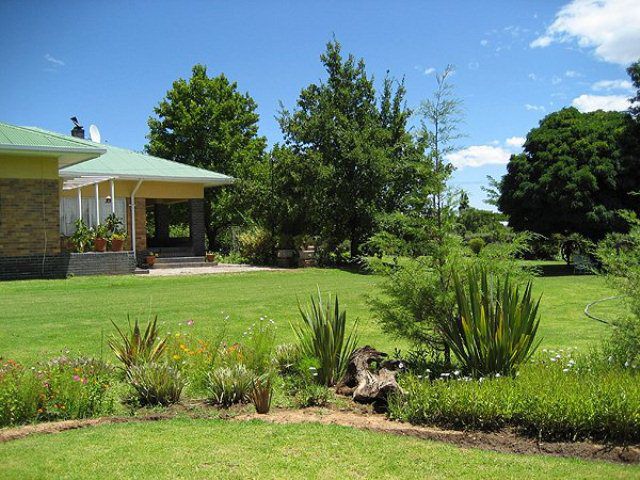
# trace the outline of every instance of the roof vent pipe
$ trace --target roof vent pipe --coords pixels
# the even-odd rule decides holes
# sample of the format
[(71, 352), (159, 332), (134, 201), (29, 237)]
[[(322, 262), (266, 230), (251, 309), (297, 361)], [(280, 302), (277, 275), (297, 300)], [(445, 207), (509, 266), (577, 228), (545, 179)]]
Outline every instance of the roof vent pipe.
[(71, 131), (71, 135), (74, 137), (82, 139), (86, 138), (85, 137), (85, 133), (84, 128), (80, 125), (78, 119), (74, 116), (70, 118), (73, 123), (74, 123), (74, 127)]

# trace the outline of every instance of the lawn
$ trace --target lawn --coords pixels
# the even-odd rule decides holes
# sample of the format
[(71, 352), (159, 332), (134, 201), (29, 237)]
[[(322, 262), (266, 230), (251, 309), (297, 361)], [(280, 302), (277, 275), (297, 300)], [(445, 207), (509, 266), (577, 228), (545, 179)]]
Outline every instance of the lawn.
[(108, 425), (44, 436), (34, 436), (0, 445), (0, 457), (4, 479), (44, 479), (48, 478), (89, 479), (154, 478), (158, 479), (239, 478), (317, 478), (326, 479), (351, 478), (395, 478), (412, 479), (435, 478), (484, 479), (509, 478), (640, 478), (640, 467), (544, 456), (505, 454), (464, 449), (425, 440), (363, 431), (341, 426), (312, 424), (280, 425), (252, 422), (177, 419), (163, 422)]
[[(166, 330), (172, 332), (192, 328), (197, 335), (217, 336), (224, 328), (230, 341), (239, 339), (248, 326), (262, 316), (274, 319), (278, 327), (278, 335), (281, 342), (293, 340), (289, 322), (298, 320), (297, 301), (303, 301), (319, 287), (322, 291), (338, 293), (350, 319), (358, 318), (360, 322), (361, 342), (392, 352), (395, 347), (406, 347), (405, 343), (383, 334), (373, 317), (367, 303), (367, 296), (378, 294), (379, 276), (357, 274), (333, 269), (307, 269), (281, 272), (265, 272), (204, 276), (159, 277), (147, 278), (140, 276), (70, 278), (66, 280), (43, 280), (0, 283), (0, 357), (29, 361), (50, 357), (66, 348), (75, 353), (91, 355), (108, 355), (105, 339), (113, 330), (110, 320), (124, 325), (127, 316), (144, 318), (157, 314)], [(543, 346), (547, 348), (577, 347), (585, 352), (606, 334), (607, 327), (583, 315), (585, 304), (612, 294), (601, 278), (594, 276), (561, 276), (536, 278), (536, 292), (543, 295), (541, 306)], [(623, 308), (618, 304), (598, 306), (610, 316)], [(191, 328), (184, 324), (190, 319), (195, 322)]]

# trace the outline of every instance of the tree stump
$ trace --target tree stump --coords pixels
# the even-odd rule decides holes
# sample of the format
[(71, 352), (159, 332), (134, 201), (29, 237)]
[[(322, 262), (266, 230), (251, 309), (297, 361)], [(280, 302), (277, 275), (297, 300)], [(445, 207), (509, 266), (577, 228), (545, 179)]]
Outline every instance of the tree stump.
[(373, 404), (375, 411), (386, 411), (388, 396), (395, 392), (403, 393), (396, 380), (396, 373), (404, 368), (403, 362), (396, 360), (385, 360), (388, 355), (370, 346), (364, 346), (354, 351), (349, 360), (346, 373), (336, 387), (336, 392), (342, 395), (351, 396), (356, 403)]

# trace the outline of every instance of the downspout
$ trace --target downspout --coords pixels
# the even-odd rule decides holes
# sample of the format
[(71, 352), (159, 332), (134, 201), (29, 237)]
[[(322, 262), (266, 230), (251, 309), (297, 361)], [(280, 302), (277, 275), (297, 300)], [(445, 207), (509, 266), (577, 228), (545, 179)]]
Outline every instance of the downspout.
[(135, 195), (137, 192), (143, 181), (140, 179), (133, 190), (130, 197), (131, 203), (131, 228), (132, 232), (130, 232), (132, 241), (132, 250), (137, 263), (136, 248), (136, 234), (135, 211)]

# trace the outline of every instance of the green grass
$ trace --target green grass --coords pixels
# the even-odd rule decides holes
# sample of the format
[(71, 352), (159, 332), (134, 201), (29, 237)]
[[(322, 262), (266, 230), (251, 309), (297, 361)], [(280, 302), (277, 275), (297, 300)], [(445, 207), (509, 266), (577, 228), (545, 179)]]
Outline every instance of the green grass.
[[(74, 353), (111, 356), (106, 347), (106, 336), (113, 333), (112, 320), (123, 326), (128, 314), (143, 319), (157, 314), (164, 331), (186, 330), (185, 321), (191, 318), (195, 322), (192, 328), (197, 335), (217, 335), (225, 328), (230, 340), (239, 340), (247, 327), (261, 316), (273, 318), (278, 327), (278, 342), (294, 341), (289, 322), (298, 321), (297, 300), (306, 301), (318, 285), (324, 293), (329, 291), (339, 294), (341, 305), (347, 309), (349, 319), (360, 318), (360, 340), (392, 353), (394, 347), (406, 347), (406, 343), (385, 335), (373, 318), (366, 300), (367, 295), (376, 295), (381, 277), (328, 269), (307, 269), (282, 272), (262, 272), (205, 276), (180, 276), (145, 278), (138, 276), (72, 278), (65, 280), (43, 280), (0, 283), (0, 356), (21, 361), (31, 361), (55, 355), (66, 347)], [(607, 327), (584, 316), (585, 304), (612, 294), (601, 278), (592, 276), (541, 277), (535, 280), (535, 293), (544, 293), (541, 306), (543, 347), (552, 348), (576, 347), (586, 351), (605, 335)], [(608, 306), (608, 314), (614, 314), (622, 310), (620, 303)]]
[(319, 478), (323, 479), (368, 478), (438, 479), (555, 478), (640, 478), (640, 467), (552, 457), (495, 453), (463, 449), (419, 439), (368, 432), (339, 426), (314, 424), (278, 425), (254, 421), (239, 423), (217, 420), (198, 420), (178, 419), (151, 423), (109, 425), (46, 436), (36, 436), (0, 445), (3, 479), (91, 479), (152, 478), (156, 479), (243, 478)]

